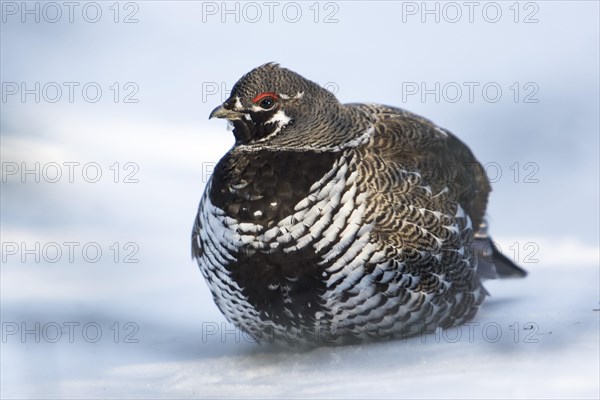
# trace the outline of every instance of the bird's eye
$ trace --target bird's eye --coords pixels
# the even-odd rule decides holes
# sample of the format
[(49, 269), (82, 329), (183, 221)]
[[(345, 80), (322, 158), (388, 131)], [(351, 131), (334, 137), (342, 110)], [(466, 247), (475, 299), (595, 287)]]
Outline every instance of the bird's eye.
[(266, 97), (260, 101), (259, 106), (265, 109), (270, 109), (274, 104), (274, 99), (271, 97)]
[(266, 110), (273, 108), (278, 97), (275, 93), (267, 92), (266, 93), (262, 93), (258, 95), (252, 100), (254, 104), (256, 104), (260, 107)]

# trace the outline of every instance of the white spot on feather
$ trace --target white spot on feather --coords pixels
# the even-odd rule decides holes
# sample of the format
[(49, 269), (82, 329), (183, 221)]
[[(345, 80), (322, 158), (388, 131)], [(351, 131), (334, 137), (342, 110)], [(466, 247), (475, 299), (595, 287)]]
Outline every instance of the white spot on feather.
[(448, 134), (442, 129), (436, 126), (435, 129), (435, 130), (441, 134), (441, 136), (446, 137), (444, 138), (448, 137)]
[(234, 107), (234, 109), (238, 110), (242, 110), (243, 108), (242, 104), (241, 103), (240, 99), (237, 95), (235, 98)]
[(291, 118), (287, 116), (283, 110), (279, 110), (266, 122), (273, 123), (277, 122), (279, 123), (279, 127), (282, 127), (288, 124), (291, 120)]

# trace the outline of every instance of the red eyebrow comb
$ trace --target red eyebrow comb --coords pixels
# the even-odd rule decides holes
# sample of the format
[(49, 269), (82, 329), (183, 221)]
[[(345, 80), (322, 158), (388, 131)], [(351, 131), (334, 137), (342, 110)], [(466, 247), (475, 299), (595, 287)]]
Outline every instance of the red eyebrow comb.
[(252, 100), (253, 103), (257, 103), (261, 100), (266, 97), (272, 97), (276, 99), (278, 99), (279, 98), (277, 94), (274, 92), (263, 92), (254, 97)]

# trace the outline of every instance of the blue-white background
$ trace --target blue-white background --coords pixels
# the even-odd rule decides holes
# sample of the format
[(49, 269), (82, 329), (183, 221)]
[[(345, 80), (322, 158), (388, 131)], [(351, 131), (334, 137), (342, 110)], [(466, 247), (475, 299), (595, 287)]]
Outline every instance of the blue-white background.
[[(477, 2), (226, 2), (165, 1), (48, 3), (2, 1), (1, 48), (1, 305), (1, 397), (495, 397), (598, 397), (599, 117), (599, 7), (597, 1)], [(487, 283), (492, 295), (471, 327), (457, 331), (463, 336), (431, 336), (390, 343), (292, 353), (250, 343), (222, 319), (190, 254), (190, 232), (199, 198), (212, 167), (234, 142), (224, 123), (206, 119), (244, 72), (273, 60), (331, 89), (342, 102), (377, 102), (403, 107), (425, 116), (460, 136), (487, 167), (494, 184), (488, 212), (492, 233), (504, 252), (531, 272), (526, 280)]]

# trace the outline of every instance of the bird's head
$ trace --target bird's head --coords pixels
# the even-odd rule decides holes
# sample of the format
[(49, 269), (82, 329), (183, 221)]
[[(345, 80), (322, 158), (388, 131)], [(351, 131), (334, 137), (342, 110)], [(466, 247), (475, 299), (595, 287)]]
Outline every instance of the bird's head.
[(268, 147), (294, 149), (300, 150), (323, 149), (330, 147), (343, 138), (333, 138), (341, 134), (346, 123), (344, 109), (332, 93), (309, 80), (290, 70), (281, 67), (274, 63), (269, 63), (254, 69), (246, 74), (234, 85), (230, 97), (211, 112), (210, 117), (223, 118), (233, 123), (236, 146)]

